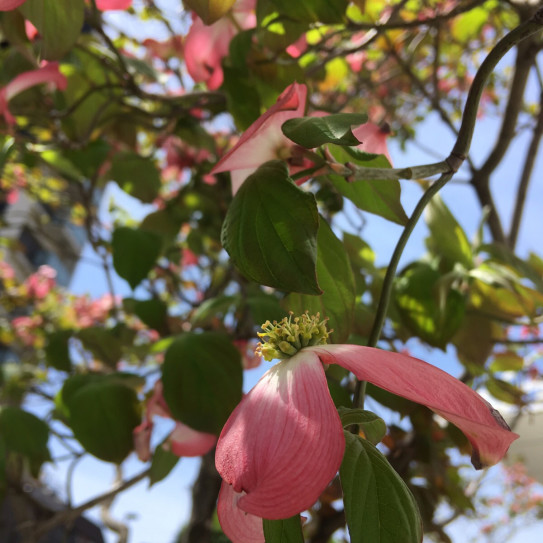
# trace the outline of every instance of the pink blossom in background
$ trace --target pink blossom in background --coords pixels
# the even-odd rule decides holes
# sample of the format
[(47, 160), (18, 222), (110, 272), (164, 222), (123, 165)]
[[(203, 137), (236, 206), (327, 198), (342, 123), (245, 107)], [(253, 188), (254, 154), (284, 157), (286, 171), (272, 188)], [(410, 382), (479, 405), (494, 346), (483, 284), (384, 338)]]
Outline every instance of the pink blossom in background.
[(32, 41), (38, 36), (39, 32), (35, 26), (28, 20), (25, 20), (25, 32), (29, 41)]
[(47, 265), (43, 265), (38, 268), (38, 271), (28, 277), (25, 281), (25, 285), (29, 296), (40, 300), (46, 297), (56, 283), (55, 279), (57, 274), (56, 270)]
[(15, 272), (13, 268), (7, 262), (1, 261), (0, 262), (0, 278), (4, 280), (13, 280), (15, 277)]
[(234, 195), (245, 179), (255, 171), (259, 166), (267, 161), (284, 157), (292, 152), (295, 144), (282, 133), (281, 126), (287, 120), (304, 116), (307, 91), (305, 84), (293, 83), (283, 91), (276, 103), (244, 132), (235, 146), (216, 164), (211, 173), (230, 171), (232, 182), (232, 191)]
[(8, 103), (13, 97), (34, 86), (44, 83), (50, 83), (60, 90), (64, 90), (67, 85), (67, 80), (65, 76), (59, 72), (59, 62), (48, 62), (38, 69), (24, 72), (18, 75), (0, 90), (0, 111), (8, 124), (15, 124), (15, 119), (8, 109)]
[(164, 60), (172, 56), (183, 56), (183, 38), (177, 35), (163, 41), (160, 41), (150, 38), (145, 39), (142, 44), (147, 50), (151, 57), (158, 58)]
[(254, 14), (255, 0), (238, 0), (231, 9), (231, 16), (235, 19), (235, 23), (229, 16), (223, 17), (208, 27), (197, 15), (193, 13), (193, 22), (185, 40), (185, 61), (188, 73), (195, 82), (204, 82), (211, 91), (220, 87), (223, 81), (223, 72), (221, 64), (222, 59), (228, 55), (230, 41), (239, 32), (239, 28), (244, 29), (253, 28), (256, 24), (256, 15)]
[(41, 329), (43, 322), (42, 316), (37, 315), (32, 316), (25, 316), (17, 317), (12, 320), (12, 326), (17, 337), (27, 346), (33, 346), (38, 338), (37, 330)]
[(389, 154), (386, 140), (390, 132), (388, 126), (380, 127), (373, 123), (369, 122), (352, 129), (353, 135), (362, 143), (358, 146), (358, 149), (369, 153), (385, 155), (390, 164), (392, 165), (392, 159)]
[(223, 428), (217, 445), (216, 466), (223, 479), (218, 506), (219, 519), (225, 533), (235, 543), (256, 543), (264, 541), (261, 518), (275, 519), (288, 518), (311, 507), (337, 472), (342, 461), (345, 444), (342, 426), (336, 409), (329, 394), (323, 364), (339, 364), (355, 374), (359, 379), (371, 382), (390, 392), (427, 406), (462, 430), (473, 446), (472, 462), (476, 468), (495, 464), (506, 454), (509, 444), (519, 436), (511, 432), (499, 414), (473, 390), (443, 371), (415, 358), (374, 348), (351, 345), (320, 345), (303, 349), (272, 367), (238, 405)]
[(304, 32), (297, 40), (286, 48), (286, 52), (293, 58), (299, 58), (307, 49), (308, 44), (307, 43), (306, 35)]
[(102, 11), (121, 10), (125, 10), (131, 7), (132, 3), (132, 0), (96, 0), (96, 6), (98, 10)]
[(8, 11), (16, 9), (18, 7), (23, 4), (26, 0), (0, 0), (0, 11)]
[(105, 322), (114, 306), (118, 305), (122, 302), (120, 296), (114, 297), (108, 293), (95, 300), (91, 300), (87, 294), (77, 298), (73, 302), (78, 328), (84, 328)]
[[(217, 440), (215, 435), (197, 431), (180, 422), (176, 421), (175, 427), (166, 440), (162, 445), (165, 449), (180, 457), (192, 457), (204, 455), (213, 448)], [(152, 395), (147, 402), (146, 417), (144, 422), (134, 429), (133, 435), (136, 453), (141, 461), (146, 462), (151, 458), (150, 440), (153, 428), (153, 417), (173, 418), (163, 396), (161, 381), (156, 381)]]

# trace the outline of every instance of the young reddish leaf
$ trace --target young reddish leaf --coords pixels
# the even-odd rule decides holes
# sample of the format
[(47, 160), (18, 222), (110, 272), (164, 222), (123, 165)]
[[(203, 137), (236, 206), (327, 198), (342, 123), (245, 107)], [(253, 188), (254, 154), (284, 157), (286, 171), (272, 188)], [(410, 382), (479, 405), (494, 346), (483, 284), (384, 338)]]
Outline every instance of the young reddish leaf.
[(271, 161), (263, 165), (253, 174), (248, 177), (236, 194), (228, 210), (222, 229), (221, 240), (224, 247), (241, 273), (251, 280), (289, 292), (299, 292), (309, 294), (321, 294), (316, 275), (318, 215), (315, 199), (313, 195), (298, 188), (288, 176), (286, 165), (279, 161)]
[(344, 458), (340, 470), (340, 478), (344, 496), (345, 513), (352, 543), (395, 543), (400, 541), (404, 543), (421, 543), (423, 534), (422, 522), (415, 499), (404, 482), (388, 462), (382, 453), (369, 442), (348, 432), (344, 432), (346, 443)]

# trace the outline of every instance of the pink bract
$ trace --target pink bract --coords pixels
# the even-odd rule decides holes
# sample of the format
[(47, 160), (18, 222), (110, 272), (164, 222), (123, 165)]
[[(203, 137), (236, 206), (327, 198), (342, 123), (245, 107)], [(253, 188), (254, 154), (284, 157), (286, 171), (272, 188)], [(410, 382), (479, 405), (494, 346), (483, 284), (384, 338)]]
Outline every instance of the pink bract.
[[(176, 455), (180, 457), (191, 457), (200, 456), (210, 451), (216, 443), (217, 439), (215, 435), (197, 431), (176, 420), (176, 425), (162, 446)], [(165, 401), (162, 392), (162, 385), (161, 381), (156, 381), (153, 394), (149, 399), (147, 403), (146, 418), (133, 432), (135, 450), (138, 456), (141, 461), (148, 461), (151, 457), (150, 440), (153, 428), (153, 417), (158, 416), (166, 418), (173, 418)]]
[(0, 0), (0, 11), (8, 11), (16, 9), (18, 7), (23, 4), (26, 0)]
[(132, 0), (96, 0), (96, 7), (101, 11), (124, 10), (128, 9), (132, 4)]
[(370, 153), (385, 155), (390, 164), (392, 165), (392, 160), (389, 154), (387, 144), (387, 138), (390, 131), (386, 128), (380, 127), (373, 123), (369, 122), (352, 129), (353, 135), (362, 143), (357, 147), (361, 150)]
[(194, 13), (193, 22), (185, 41), (185, 61), (188, 73), (195, 82), (204, 82), (211, 91), (220, 87), (223, 81), (223, 72), (221, 64), (222, 59), (228, 55), (230, 42), (240, 29), (248, 29), (256, 26), (256, 18), (254, 14), (255, 0), (238, 0), (232, 8), (231, 15), (236, 21), (227, 16), (221, 18), (213, 24), (208, 26)]
[(67, 79), (59, 70), (58, 62), (50, 62), (38, 69), (25, 72), (18, 75), (4, 87), (0, 91), (0, 113), (2, 113), (8, 124), (14, 124), (15, 120), (8, 108), (8, 103), (13, 97), (34, 86), (44, 83), (51, 83), (59, 89), (64, 90), (67, 85)]
[(223, 479), (218, 508), (220, 522), (227, 536), (235, 543), (264, 542), (258, 518), (278, 519), (291, 517), (312, 506), (339, 469), (345, 446), (342, 425), (328, 391), (323, 364), (338, 364), (353, 372), (359, 379), (369, 381), (386, 390), (427, 406), (463, 431), (473, 445), (472, 462), (476, 468), (496, 464), (505, 454), (509, 446), (518, 436), (511, 432), (499, 414), (473, 390), (443, 371), (420, 360), (406, 355), (353, 345), (325, 345), (304, 348), (290, 359), (283, 360), (270, 369), (235, 409), (223, 429), (217, 445), (216, 466)]
[(217, 173), (227, 171), (231, 171), (232, 189), (234, 195), (245, 179), (266, 161), (277, 159), (281, 149), (291, 149), (295, 145), (282, 132), (281, 127), (284, 122), (290, 119), (304, 116), (307, 91), (305, 84), (293, 83), (284, 90), (275, 104), (246, 130), (237, 143), (216, 165), (210, 173)]

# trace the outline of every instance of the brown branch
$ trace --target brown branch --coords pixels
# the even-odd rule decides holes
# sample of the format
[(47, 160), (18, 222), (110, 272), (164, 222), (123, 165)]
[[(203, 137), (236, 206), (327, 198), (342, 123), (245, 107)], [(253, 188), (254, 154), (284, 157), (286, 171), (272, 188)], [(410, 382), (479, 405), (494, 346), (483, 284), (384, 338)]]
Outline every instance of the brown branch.
[(543, 133), (543, 91), (540, 96), (540, 101), (539, 112), (536, 125), (533, 130), (531, 142), (527, 151), (523, 170), (519, 182), (517, 197), (513, 214), (510, 232), (508, 238), (508, 244), (511, 249), (515, 247), (517, 240), (524, 208), (528, 187), (531, 179), (537, 153)]
[(490, 210), (488, 218), (488, 223), (493, 239), (498, 242), (505, 243), (505, 236), (501, 221), (496, 209), (490, 189), (490, 179), (492, 174), (504, 157), (515, 135), (515, 128), (522, 105), (529, 73), (534, 63), (539, 47), (531, 40), (518, 44), (514, 75), (499, 135), (497, 140), (490, 154), (482, 166), (473, 173), (472, 184), (482, 207), (488, 206)]
[(85, 511), (114, 497), (118, 494), (135, 485), (149, 475), (150, 471), (150, 466), (135, 476), (122, 483), (117, 487), (82, 504), (74, 508), (67, 509), (57, 513), (47, 520), (35, 528), (33, 535), (33, 540), (38, 540), (44, 535), (58, 526), (71, 523)]
[(178, 540), (179, 543), (207, 543), (212, 540), (211, 519), (215, 510), (218, 493), (221, 485), (221, 478), (216, 469), (214, 461), (215, 455), (215, 449), (214, 449), (202, 457), (202, 461), (198, 477), (193, 486), (192, 493), (192, 508), (191, 517), (189, 523), (183, 530)]

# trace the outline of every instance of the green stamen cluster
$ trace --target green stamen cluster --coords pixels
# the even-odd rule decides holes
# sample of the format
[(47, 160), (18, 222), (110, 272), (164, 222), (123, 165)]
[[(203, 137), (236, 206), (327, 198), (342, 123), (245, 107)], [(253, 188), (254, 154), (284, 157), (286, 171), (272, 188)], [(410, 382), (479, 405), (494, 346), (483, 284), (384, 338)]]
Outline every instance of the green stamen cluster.
[(320, 345), (325, 344), (330, 333), (325, 326), (328, 319), (320, 320), (320, 314), (318, 313), (314, 316), (310, 316), (307, 311), (300, 317), (292, 318), (293, 313), (291, 312), (289, 317), (283, 318), (280, 322), (274, 321), (273, 323), (266, 321), (262, 326), (263, 332), (257, 334), (261, 338), (266, 338), (256, 347), (256, 353), (268, 361), (275, 359), (285, 359), (294, 355), (301, 349), (308, 346)]

